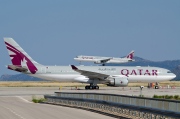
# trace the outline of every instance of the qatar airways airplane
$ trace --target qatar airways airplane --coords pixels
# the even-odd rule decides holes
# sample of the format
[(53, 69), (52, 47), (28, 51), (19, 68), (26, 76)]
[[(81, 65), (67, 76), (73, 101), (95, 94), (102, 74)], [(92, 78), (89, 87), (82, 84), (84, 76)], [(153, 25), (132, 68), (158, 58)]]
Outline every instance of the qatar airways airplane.
[(12, 64), (8, 65), (7, 68), (11, 70), (17, 71), (32, 76), (48, 80), (53, 80), (63, 82), (77, 82), (91, 84), (86, 86), (85, 85), (85, 89), (99, 89), (99, 86), (96, 84), (106, 84), (109, 86), (127, 86), (129, 82), (158, 82), (170, 80), (176, 77), (173, 73), (166, 69), (155, 67), (140, 67), (114, 66), (79, 66), (77, 67), (73, 65), (69, 66), (48, 66), (42, 65), (33, 60), (12, 38), (4, 38), (5, 44), (9, 53)]
[(96, 64), (103, 64), (104, 67), (105, 63), (125, 63), (134, 61), (136, 60), (133, 60), (134, 55), (134, 51), (131, 51), (126, 57), (120, 58), (112, 57), (108, 57), (94, 56), (83, 56), (85, 55), (75, 56), (77, 57), (73, 59), (81, 62), (82, 61), (90, 62), (94, 62)]

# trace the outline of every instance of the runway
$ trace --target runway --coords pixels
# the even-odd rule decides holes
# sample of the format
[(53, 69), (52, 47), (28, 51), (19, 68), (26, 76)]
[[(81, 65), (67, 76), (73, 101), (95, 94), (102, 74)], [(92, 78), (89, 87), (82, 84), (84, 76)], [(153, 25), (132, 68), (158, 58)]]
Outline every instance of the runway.
[[(139, 96), (140, 94), (140, 88), (138, 87), (102, 87), (101, 86), (99, 90), (85, 90), (84, 87), (78, 87), (78, 91), (75, 87), (62, 87), (61, 91), (60, 89), (59, 91), (59, 87), (0, 87), (0, 96), (30, 96), (32, 97), (33, 95), (38, 96), (42, 96), (46, 94), (54, 94), (54, 92), (70, 92), (87, 93), (100, 93), (117, 94), (122, 95)], [(179, 95), (180, 89), (180, 87), (176, 87), (173, 89), (166, 89), (168, 88), (160, 89), (149, 89), (145, 87), (144, 87), (142, 91), (142, 95), (143, 95), (146, 97), (152, 97), (154, 94), (159, 95)]]
[(79, 109), (70, 108), (68, 107), (64, 107), (52, 105), (42, 104), (38, 104), (32, 103), (28, 101), (22, 97), (18, 97), (14, 96), (10, 97), (2, 96), (0, 98), (0, 118), (3, 119), (85, 119), (83, 118), (89, 119), (93, 119), (91, 118), (98, 119), (112, 119), (112, 117), (110, 117), (96, 113), (91, 112)]
[[(79, 92), (86, 93), (99, 93), (116, 94), (122, 95), (135, 96), (139, 96), (140, 94), (140, 87), (100, 87), (100, 90), (84, 90), (84, 87), (81, 87), (77, 89), (79, 90), (75, 90), (75, 88), (72, 88), (72, 91), (70, 88), (66, 88), (66, 87), (61, 90), (63, 92), (77, 92), (81, 93)], [(142, 95), (144, 95), (144, 97), (153, 97), (153, 95), (179, 95), (180, 89), (180, 87), (177, 87), (173, 89), (166, 89), (168, 88), (160, 89), (149, 89), (146, 87), (144, 87), (142, 91)]]
[[(100, 90), (84, 90), (84, 87), (77, 88), (80, 90), (75, 90), (75, 87), (63, 87), (62, 90), (59, 90), (59, 87), (0, 87), (0, 119), (62, 119), (85, 119), (83, 118), (90, 119), (94, 118), (97, 119), (102, 119), (100, 118), (107, 119), (113, 119), (113, 117), (111, 117), (92, 112), (84, 110), (73, 108), (59, 106), (44, 104), (36, 104), (31, 102), (33, 96), (39, 97), (43, 97), (43, 95), (48, 94), (54, 94), (54, 92), (73, 92), (94, 93), (105, 93), (112, 94), (133, 95), (139, 95), (139, 87), (124, 87), (126, 88), (118, 87), (101, 87)], [(170, 89), (157, 89), (159, 90), (143, 88), (143, 95), (150, 97), (154, 95), (154, 94), (161, 95), (179, 95), (180, 89), (180, 88)]]

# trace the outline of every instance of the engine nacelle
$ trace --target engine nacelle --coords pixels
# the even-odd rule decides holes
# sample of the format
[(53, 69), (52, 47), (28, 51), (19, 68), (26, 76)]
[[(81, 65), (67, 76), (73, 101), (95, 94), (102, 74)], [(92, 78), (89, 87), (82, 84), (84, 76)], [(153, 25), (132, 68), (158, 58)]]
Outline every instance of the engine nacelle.
[(127, 77), (113, 77), (115, 78), (110, 78), (110, 80), (109, 84), (106, 85), (108, 86), (120, 87), (124, 87), (128, 85), (128, 81)]
[(97, 64), (101, 64), (103, 62), (99, 61), (96, 61), (93, 63)]

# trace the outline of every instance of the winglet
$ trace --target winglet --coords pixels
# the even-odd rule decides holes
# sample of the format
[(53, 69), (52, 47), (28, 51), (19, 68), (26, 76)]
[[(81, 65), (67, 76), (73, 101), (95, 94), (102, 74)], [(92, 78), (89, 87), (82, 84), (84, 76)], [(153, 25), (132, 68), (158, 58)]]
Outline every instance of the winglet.
[(78, 68), (76, 66), (72, 65), (71, 66), (73, 70), (77, 70)]

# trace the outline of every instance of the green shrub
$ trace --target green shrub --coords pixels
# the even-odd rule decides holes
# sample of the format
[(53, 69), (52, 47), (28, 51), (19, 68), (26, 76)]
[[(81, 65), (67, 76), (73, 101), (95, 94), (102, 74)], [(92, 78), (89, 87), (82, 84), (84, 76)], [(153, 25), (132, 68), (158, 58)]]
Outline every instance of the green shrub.
[(32, 100), (34, 103), (38, 103), (38, 100), (36, 99), (32, 99)]
[(37, 103), (42, 103), (47, 99), (41, 98), (36, 98), (34, 95), (32, 98), (32, 102)]
[(173, 96), (171, 95), (165, 95), (165, 99), (173, 99)]
[(158, 96), (160, 99), (163, 99), (164, 97), (165, 96), (162, 95)]
[(158, 98), (158, 95), (154, 95), (153, 98)]
[(178, 100), (180, 98), (179, 95), (175, 95), (174, 98), (174, 99)]
[(169, 99), (167, 98), (170, 96), (166, 95), (164, 97), (165, 99)]
[(180, 100), (180, 96), (178, 95), (172, 96), (174, 95), (154, 95), (153, 98), (166, 99), (171, 99)]

